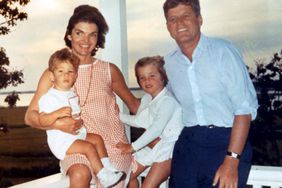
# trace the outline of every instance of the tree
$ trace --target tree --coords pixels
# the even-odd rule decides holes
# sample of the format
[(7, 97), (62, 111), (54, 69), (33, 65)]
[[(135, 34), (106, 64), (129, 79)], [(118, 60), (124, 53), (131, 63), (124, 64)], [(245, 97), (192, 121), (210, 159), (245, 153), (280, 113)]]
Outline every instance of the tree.
[[(18, 10), (28, 4), (31, 0), (1, 0), (0, 3), (0, 36), (5, 35), (11, 32), (11, 28), (17, 25), (17, 21), (21, 21), (26, 20), (28, 16), (26, 12)], [(9, 72), (8, 67), (10, 63), (9, 59), (6, 55), (6, 50), (2, 47), (0, 47), (0, 89), (2, 89), (7, 87), (11, 85), (13, 86), (17, 86), (19, 84), (24, 83), (22, 70), (14, 70), (10, 71)], [(6, 97), (8, 98), (6, 98), (9, 105), (15, 106), (16, 103), (13, 104), (13, 102), (19, 100), (19, 98), (17, 94), (13, 93), (10, 95)]]
[(282, 139), (281, 130), (282, 132), (282, 64), (282, 49), (279, 53), (274, 53), (269, 63), (265, 63), (264, 61), (260, 59), (255, 61), (256, 63), (256, 71), (250, 74), (256, 88), (258, 96), (259, 105), (257, 117), (255, 121), (252, 124), (250, 133), (252, 145), (254, 146), (254, 163), (260, 165), (272, 165), (277, 166), (281, 165), (280, 158), (280, 153), (277, 141)]
[(24, 83), (23, 78), (23, 74), (21, 69), (20, 71), (16, 70), (12, 71), (8, 71), (7, 67), (8, 67), (10, 63), (9, 59), (6, 55), (5, 50), (4, 48), (0, 47), (0, 89), (3, 89), (10, 85), (15, 86), (16, 86), (19, 84)]
[(11, 28), (17, 25), (17, 21), (19, 20), (20, 21), (27, 19), (28, 16), (26, 12), (22, 11), (21, 11), (18, 9), (28, 4), (30, 0), (1, 0), (0, 3), (0, 16), (4, 18), (3, 20), (5, 21), (1, 22), (0, 23), (0, 35), (4, 35), (8, 34), (11, 30)]
[[(20, 71), (18, 70), (8, 71), (7, 67), (9, 66), (10, 62), (9, 63), (9, 58), (6, 56), (5, 49), (0, 47), (0, 89), (3, 89), (11, 85), (15, 87), (16, 86), (19, 84), (24, 83), (23, 78), (23, 74), (21, 69)], [(5, 102), (7, 102), (10, 107), (12, 107), (16, 106), (16, 103), (19, 99), (19, 95), (14, 92), (13, 92), (5, 98)]]
[(8, 103), (9, 107), (12, 108), (16, 106), (16, 102), (21, 99), (19, 98), (18, 94), (14, 91), (6, 97), (4, 101)]

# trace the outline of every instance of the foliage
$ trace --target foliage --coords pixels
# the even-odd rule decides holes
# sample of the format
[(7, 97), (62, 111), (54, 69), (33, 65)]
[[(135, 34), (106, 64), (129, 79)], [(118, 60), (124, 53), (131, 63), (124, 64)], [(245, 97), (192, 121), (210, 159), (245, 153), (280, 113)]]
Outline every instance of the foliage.
[(282, 140), (282, 124), (281, 120), (282, 116), (282, 49), (281, 52), (273, 54), (271, 61), (268, 64), (261, 60), (256, 60), (256, 72), (250, 74), (256, 88), (258, 96), (259, 105), (257, 119), (253, 123), (251, 127), (251, 133), (250, 131), (251, 140), (254, 150), (254, 158), (253, 163), (260, 165), (268, 165), (277, 166), (281, 165), (279, 149), (277, 141)]
[(19, 84), (24, 83), (23, 79), (23, 75), (22, 70), (18, 71), (19, 70), (9, 71), (8, 72), (7, 66), (9, 66), (10, 62), (9, 63), (9, 58), (6, 56), (5, 49), (0, 47), (0, 89), (6, 88), (6, 87), (10, 85), (15, 86), (16, 86)]
[(4, 35), (8, 34), (11, 30), (11, 28), (17, 25), (17, 20), (22, 21), (26, 19), (27, 19), (28, 16), (26, 12), (19, 10), (22, 6), (23, 7), (28, 4), (30, 0), (1, 0), (0, 3), (0, 16), (4, 18), (0, 20), (6, 20), (2, 22), (0, 22), (0, 35)]
[(16, 106), (16, 102), (21, 99), (19, 98), (18, 94), (14, 91), (6, 97), (4, 101), (4, 102), (8, 103), (9, 107), (12, 108)]
[[(20, 10), (31, 1), (29, 0), (1, 0), (0, 3), (0, 36), (5, 35), (11, 32), (11, 28), (17, 25), (17, 21), (21, 21), (26, 20), (28, 16), (26, 12)], [(15, 87), (19, 84), (24, 83), (23, 80), (23, 75), (22, 70), (14, 70), (10, 71), (6, 68), (8, 67), (10, 63), (9, 59), (6, 55), (5, 49), (2, 47), (0, 47), (0, 89), (6, 88), (7, 87), (11, 85)], [(19, 100), (19, 99), (18, 95), (16, 95), (12, 93), (9, 97), (8, 95), (4, 102), (8, 102), (9, 106), (15, 106), (17, 100)]]

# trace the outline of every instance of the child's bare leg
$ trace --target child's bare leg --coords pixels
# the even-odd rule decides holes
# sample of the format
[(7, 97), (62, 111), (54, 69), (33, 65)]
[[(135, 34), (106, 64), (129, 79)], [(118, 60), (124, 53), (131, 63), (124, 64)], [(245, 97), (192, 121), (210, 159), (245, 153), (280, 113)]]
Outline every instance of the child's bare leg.
[(101, 136), (97, 134), (94, 134), (88, 133), (86, 138), (86, 142), (87, 141), (94, 145), (100, 158), (107, 157), (108, 157), (108, 156), (105, 146), (104, 142)]
[(114, 172), (119, 171), (115, 166), (111, 163), (106, 150), (104, 142), (101, 136), (96, 134), (87, 134), (86, 140), (94, 145), (97, 151), (103, 165), (105, 167), (110, 170)]
[(94, 172), (96, 175), (103, 167), (103, 166), (97, 151), (94, 145), (89, 142), (82, 140), (76, 140), (70, 147), (67, 151), (66, 154), (73, 154), (77, 153), (82, 154), (86, 156), (90, 162)]
[(144, 166), (137, 162), (137, 169), (134, 173), (132, 172), (130, 176), (130, 180), (128, 184), (128, 188), (139, 188), (139, 183), (137, 178), (147, 167)]
[(149, 172), (144, 181), (142, 185), (142, 188), (154, 188), (159, 187), (162, 182), (163, 182), (169, 177), (171, 168), (171, 160), (166, 160), (166, 161), (159, 163), (153, 163)]

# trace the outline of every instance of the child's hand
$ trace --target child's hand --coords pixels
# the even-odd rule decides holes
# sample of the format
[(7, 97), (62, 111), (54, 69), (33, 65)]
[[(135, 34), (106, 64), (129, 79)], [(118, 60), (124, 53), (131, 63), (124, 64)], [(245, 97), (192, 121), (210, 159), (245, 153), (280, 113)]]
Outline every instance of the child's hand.
[(71, 108), (67, 106), (65, 107), (63, 107), (59, 109), (54, 112), (57, 116), (57, 118), (70, 117), (71, 115)]
[(159, 137), (157, 138), (148, 144), (147, 146), (151, 148), (152, 149), (161, 139)]
[(76, 135), (78, 134), (78, 130), (82, 127), (83, 123), (82, 119), (76, 120), (70, 117), (63, 117), (65, 118), (61, 118), (57, 120), (56, 121), (53, 125), (52, 128), (55, 129), (61, 130), (61, 131)]
[(120, 110), (118, 105), (116, 103), (115, 108), (115, 109), (119, 114), (120, 112)]
[(128, 144), (120, 142), (117, 144), (116, 143), (116, 147), (121, 150), (121, 153), (124, 154), (133, 153), (134, 151), (134, 150), (131, 144)]

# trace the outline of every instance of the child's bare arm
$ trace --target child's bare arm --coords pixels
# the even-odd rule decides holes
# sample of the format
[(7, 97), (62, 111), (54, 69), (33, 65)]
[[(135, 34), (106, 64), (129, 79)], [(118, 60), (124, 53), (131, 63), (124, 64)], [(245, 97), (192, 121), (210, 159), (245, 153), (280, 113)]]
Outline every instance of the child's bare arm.
[(71, 108), (69, 107), (63, 107), (53, 112), (49, 113), (45, 113), (43, 112), (39, 114), (39, 120), (41, 125), (47, 126), (51, 126), (57, 119), (65, 117), (70, 117), (71, 115)]

